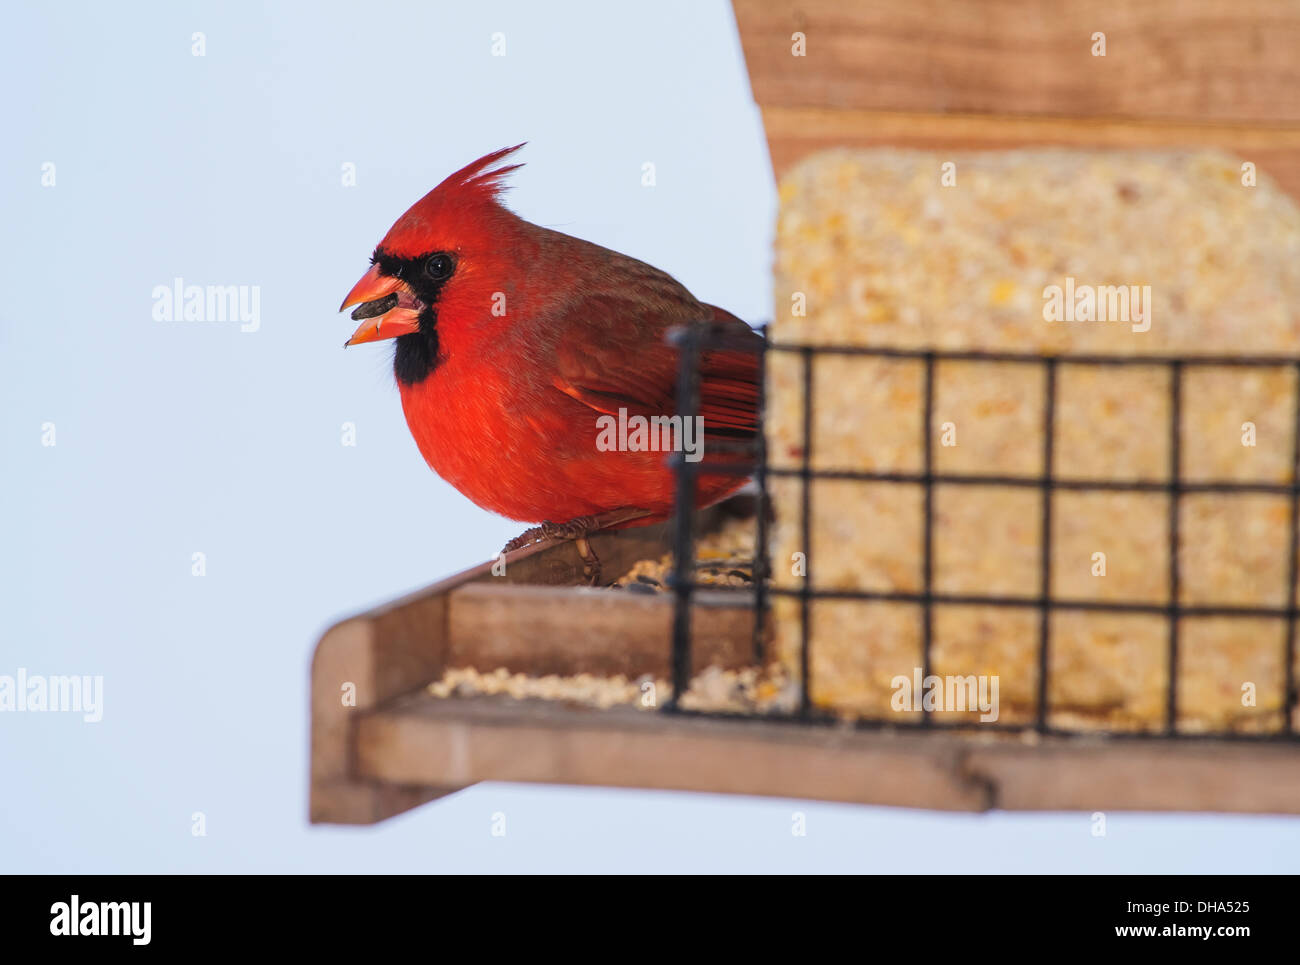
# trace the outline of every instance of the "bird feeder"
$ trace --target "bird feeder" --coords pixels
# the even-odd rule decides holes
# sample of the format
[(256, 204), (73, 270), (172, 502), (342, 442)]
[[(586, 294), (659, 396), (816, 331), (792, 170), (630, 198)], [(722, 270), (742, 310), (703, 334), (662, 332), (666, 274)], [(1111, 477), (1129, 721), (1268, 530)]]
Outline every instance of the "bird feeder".
[[(781, 189), (773, 315), (762, 350), (767, 378), (754, 490), (665, 524), (596, 535), (590, 543), (617, 586), (588, 587), (575, 546), (553, 541), (525, 548), (332, 627), (319, 642), (312, 667), (311, 820), (368, 824), (482, 780), (709, 791), (952, 810), (1118, 810), (1300, 813), (1300, 712), (1296, 712), (1300, 370), (1300, 105), (1287, 76), (1300, 36), (1300, 6), (1226, 19), (1212, 31), (1175, 3), (1140, 9), (1112, 0), (1061, 7), (1039, 0), (985, 6), (736, 0), (737, 23)], [(709, 336), (682, 332), (680, 411), (691, 414), (692, 363)], [(998, 681), (996, 720), (978, 707), (989, 694), (965, 683)], [(679, 462), (683, 507), (697, 468)], [(747, 550), (749, 570), (728, 569)]]

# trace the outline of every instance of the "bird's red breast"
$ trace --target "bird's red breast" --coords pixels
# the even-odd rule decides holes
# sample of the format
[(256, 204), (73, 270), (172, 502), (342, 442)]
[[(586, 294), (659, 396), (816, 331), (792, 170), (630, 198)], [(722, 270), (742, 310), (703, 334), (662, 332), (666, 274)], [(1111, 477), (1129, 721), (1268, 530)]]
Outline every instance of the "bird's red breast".
[[(611, 422), (674, 416), (678, 353), (665, 337), (675, 327), (709, 323), (740, 348), (704, 352), (700, 362), (700, 413), (703, 419), (702, 456), (711, 460), (729, 445), (751, 441), (757, 431), (758, 335), (729, 313), (698, 301), (673, 277), (636, 259), (525, 221), (499, 204), (501, 176), (518, 166), (492, 167), (518, 148), (491, 153), (449, 177), (403, 215), (376, 248), (371, 269), (344, 301), (363, 321), (350, 343), (396, 338), (394, 366), (407, 423), (424, 458), (435, 471), (478, 505), (518, 521), (562, 521), (627, 507), (648, 511), (636, 524), (664, 519), (672, 512), (675, 479), (662, 451), (609, 448)], [(700, 506), (715, 501), (743, 484), (743, 476), (703, 472), (697, 481)]]

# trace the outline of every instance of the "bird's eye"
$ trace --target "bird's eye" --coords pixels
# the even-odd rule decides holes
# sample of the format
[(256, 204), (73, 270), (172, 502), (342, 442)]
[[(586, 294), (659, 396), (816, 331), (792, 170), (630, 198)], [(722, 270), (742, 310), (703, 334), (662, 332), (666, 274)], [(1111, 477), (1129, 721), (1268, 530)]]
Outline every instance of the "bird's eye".
[(442, 281), (450, 277), (455, 267), (454, 259), (449, 255), (442, 253), (432, 254), (424, 263), (424, 272), (431, 280)]

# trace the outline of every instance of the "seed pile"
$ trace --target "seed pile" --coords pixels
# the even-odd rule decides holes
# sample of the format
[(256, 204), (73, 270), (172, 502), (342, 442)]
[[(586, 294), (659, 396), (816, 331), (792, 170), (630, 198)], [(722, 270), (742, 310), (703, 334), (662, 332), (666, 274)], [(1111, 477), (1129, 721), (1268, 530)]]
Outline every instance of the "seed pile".
[[(658, 710), (672, 695), (673, 689), (670, 681), (647, 675), (631, 680), (621, 675), (605, 678), (587, 674), (534, 677), (500, 668), (484, 674), (472, 668), (452, 668), (426, 689), (437, 698), (504, 697), (520, 700), (536, 699), (572, 703), (604, 709), (616, 706), (629, 706), (639, 710)], [(754, 667), (735, 671), (711, 667), (693, 678), (680, 704), (684, 709), (761, 714), (788, 707), (797, 697), (797, 689), (779, 665), (775, 665), (764, 675)]]
[[(755, 527), (754, 520), (731, 519), (727, 521), (715, 531), (702, 535), (697, 543), (695, 578), (696, 582), (712, 586), (745, 588), (752, 585)], [(639, 561), (612, 585), (634, 592), (650, 593), (665, 592), (669, 589), (674, 557), (669, 553), (657, 559)]]

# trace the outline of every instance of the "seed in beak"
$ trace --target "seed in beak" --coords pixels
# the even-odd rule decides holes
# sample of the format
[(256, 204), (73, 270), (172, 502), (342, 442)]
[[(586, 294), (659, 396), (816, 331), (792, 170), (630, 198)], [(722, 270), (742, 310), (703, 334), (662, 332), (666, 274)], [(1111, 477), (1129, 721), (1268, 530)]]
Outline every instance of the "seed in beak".
[(395, 292), (380, 299), (364, 303), (356, 308), (350, 316), (353, 320), (361, 320), (384, 314), (397, 306), (399, 299)]

